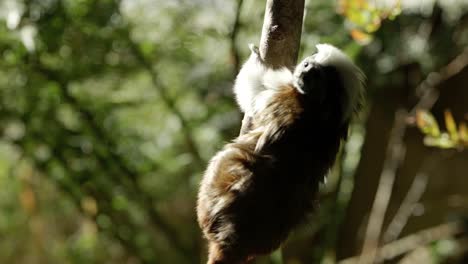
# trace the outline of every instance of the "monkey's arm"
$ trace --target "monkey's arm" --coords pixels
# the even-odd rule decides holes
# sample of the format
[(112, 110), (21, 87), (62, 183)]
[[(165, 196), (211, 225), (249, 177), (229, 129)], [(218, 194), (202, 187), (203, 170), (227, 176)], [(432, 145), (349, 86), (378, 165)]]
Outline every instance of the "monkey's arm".
[(298, 91), (291, 85), (287, 85), (282, 87), (262, 103), (266, 106), (261, 111), (254, 114), (259, 118), (258, 122), (263, 124), (263, 132), (256, 144), (255, 150), (256, 154), (267, 146), (273, 144), (283, 137), (284, 134), (288, 131), (298, 118), (303, 111), (303, 109), (299, 101)]
[(257, 95), (259, 93), (265, 89), (262, 82), (263, 77), (267, 69), (263, 63), (258, 52), (258, 48), (251, 44), (249, 45), (251, 53), (247, 61), (243, 65), (236, 77), (233, 89), (237, 102), (241, 110), (247, 115), (252, 116), (252, 108), (254, 103), (254, 99)]
[(260, 57), (258, 47), (252, 44), (249, 44), (249, 48), (251, 52), (249, 59), (244, 63), (236, 78), (233, 89), (237, 102), (244, 115), (239, 135), (243, 135), (252, 129), (252, 108), (255, 96), (263, 90), (262, 79), (266, 70)]

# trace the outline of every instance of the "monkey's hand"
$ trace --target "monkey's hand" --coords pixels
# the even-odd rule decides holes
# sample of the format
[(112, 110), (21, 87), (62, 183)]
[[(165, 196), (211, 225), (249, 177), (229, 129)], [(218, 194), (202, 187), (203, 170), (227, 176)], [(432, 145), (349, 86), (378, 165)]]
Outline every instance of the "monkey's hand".
[(259, 48), (252, 43), (249, 43), (248, 46), (252, 54), (253, 54), (259, 58), (260, 58), (260, 55)]

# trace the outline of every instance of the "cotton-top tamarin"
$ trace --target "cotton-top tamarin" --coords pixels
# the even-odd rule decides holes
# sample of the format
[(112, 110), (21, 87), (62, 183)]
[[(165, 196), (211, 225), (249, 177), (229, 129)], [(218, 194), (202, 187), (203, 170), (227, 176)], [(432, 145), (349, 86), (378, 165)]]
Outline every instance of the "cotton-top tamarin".
[(249, 117), (251, 123), (248, 130), (226, 146), (212, 158), (205, 173), (199, 190), (197, 211), (199, 223), (209, 244), (208, 264), (236, 264), (247, 263), (257, 255), (267, 254), (278, 248), (286, 239), (293, 228), (300, 224), (313, 209), (319, 185), (333, 164), (341, 141), (346, 138), (349, 121), (359, 104), (363, 86), (364, 75), (344, 53), (330, 45), (322, 44), (317, 46), (318, 53), (304, 59), (292, 72), (286, 68), (274, 69), (267, 67), (260, 57), (257, 48), (251, 45), (251, 55), (240, 71), (235, 81), (234, 92), (241, 110)]

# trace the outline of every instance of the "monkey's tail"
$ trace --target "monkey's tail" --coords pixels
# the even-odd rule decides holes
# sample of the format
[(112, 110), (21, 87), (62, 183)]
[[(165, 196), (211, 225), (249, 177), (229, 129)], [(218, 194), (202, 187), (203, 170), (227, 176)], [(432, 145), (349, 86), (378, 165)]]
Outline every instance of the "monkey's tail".
[(223, 249), (217, 244), (212, 242), (209, 247), (209, 253), (208, 260), (207, 264), (247, 264), (251, 263), (252, 258), (250, 258), (244, 254), (231, 250), (228, 251)]

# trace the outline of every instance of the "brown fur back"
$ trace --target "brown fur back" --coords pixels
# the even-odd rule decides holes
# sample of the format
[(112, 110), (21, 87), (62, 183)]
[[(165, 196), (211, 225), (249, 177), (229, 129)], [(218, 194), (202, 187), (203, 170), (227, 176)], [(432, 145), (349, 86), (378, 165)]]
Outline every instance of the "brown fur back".
[(280, 246), (293, 228), (303, 221), (314, 206), (319, 183), (333, 163), (345, 127), (335, 124), (340, 123), (341, 116), (336, 116), (326, 122), (318, 118), (313, 108), (306, 107), (305, 98), (291, 86), (284, 86), (266, 101), (265, 107), (254, 114), (252, 122), (252, 129), (226, 146), (212, 158), (201, 183), (197, 206), (198, 220), (205, 236), (210, 242), (209, 264), (236, 264), (245, 263), (255, 255), (266, 254)]

